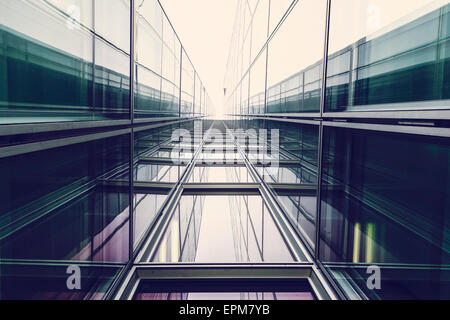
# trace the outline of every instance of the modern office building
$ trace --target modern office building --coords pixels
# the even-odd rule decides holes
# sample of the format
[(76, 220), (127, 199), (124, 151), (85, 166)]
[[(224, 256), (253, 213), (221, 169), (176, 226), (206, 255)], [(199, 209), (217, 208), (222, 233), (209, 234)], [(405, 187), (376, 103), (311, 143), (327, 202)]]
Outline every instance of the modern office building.
[(124, 299), (153, 300), (240, 299), (266, 300), (365, 299), (450, 299), (450, 0), (238, 0), (224, 84), (226, 116), (211, 118), (214, 105), (163, 8), (158, 0), (0, 0), (0, 299)]

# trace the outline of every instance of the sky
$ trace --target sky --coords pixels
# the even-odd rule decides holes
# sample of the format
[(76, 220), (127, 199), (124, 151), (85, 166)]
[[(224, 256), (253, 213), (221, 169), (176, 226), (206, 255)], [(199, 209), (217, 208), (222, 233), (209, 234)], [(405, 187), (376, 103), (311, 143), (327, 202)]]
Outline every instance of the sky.
[(236, 8), (238, 0), (160, 0), (160, 2), (166, 12), (184, 47), (208, 92), (216, 108), (216, 113), (221, 113), (221, 108), (224, 102), (223, 91), (223, 83), (233, 27)]

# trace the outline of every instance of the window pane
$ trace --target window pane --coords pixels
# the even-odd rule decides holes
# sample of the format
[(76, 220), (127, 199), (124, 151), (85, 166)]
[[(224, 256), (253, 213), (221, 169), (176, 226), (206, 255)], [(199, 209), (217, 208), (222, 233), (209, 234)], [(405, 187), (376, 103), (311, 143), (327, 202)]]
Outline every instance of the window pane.
[(92, 82), (93, 66), (93, 37), (90, 32), (76, 24), (67, 24), (67, 17), (58, 10), (42, 1), (7, 0), (2, 2), (2, 9), (0, 13), (0, 110), (2, 114), (0, 122), (5, 124), (14, 123), (66, 121), (97, 119), (93, 107), (93, 86)]
[[(360, 263), (375, 264), (381, 267), (394, 264), (399, 264), (412, 269), (427, 265), (418, 273), (431, 281), (433, 277), (431, 270), (450, 263), (448, 231), (450, 227), (450, 221), (448, 213), (450, 194), (448, 184), (450, 163), (449, 158), (450, 147), (448, 139), (442, 138), (371, 131), (325, 127), (324, 136), (324, 153), (322, 189), (320, 259), (326, 263), (338, 262), (350, 265)], [(406, 273), (401, 273), (401, 278), (394, 278), (398, 284), (392, 288), (391, 294), (402, 294), (406, 291), (416, 297), (429, 295), (435, 298), (439, 291), (431, 292), (415, 285)], [(366, 291), (365, 285), (361, 290)]]
[(269, 4), (270, 0), (260, 0), (258, 3), (253, 20), (252, 28), (251, 33), (252, 37), (251, 54), (251, 60), (253, 60), (260, 51), (264, 45), (267, 39), (268, 35), (268, 26)]
[(129, 54), (130, 51), (130, 0), (95, 0), (95, 32)]
[(135, 107), (135, 117), (139, 118), (148, 117), (154, 117), (158, 116), (160, 110), (161, 96), (161, 80), (159, 76), (153, 72), (146, 68), (138, 65), (136, 69), (136, 78), (137, 82), (136, 86)]
[(259, 56), (254, 64), (251, 68), (250, 73), (250, 91), (251, 111), (257, 114), (265, 114), (265, 98), (264, 100), (266, 69), (266, 50), (264, 50), (262, 54)]
[(220, 166), (208, 167), (197, 166), (194, 169), (189, 180), (190, 183), (197, 183), (201, 182), (206, 183), (241, 183), (254, 182), (253, 178), (250, 175), (246, 167), (235, 166), (221, 167)]
[(128, 240), (129, 198), (128, 189), (105, 189), (99, 182), (107, 174), (119, 168), (126, 168), (129, 162), (130, 149), (129, 145), (130, 139), (129, 134), (115, 137), (5, 158), (0, 160), (0, 168), (2, 179), (0, 186), (1, 201), (0, 216), (0, 235), (2, 239), (2, 249), (0, 253), (2, 259), (29, 259), (71, 261), (114, 262), (128, 262)]
[(111, 46), (102, 40), (96, 39), (95, 44), (96, 48), (95, 53), (96, 60), (95, 77), (95, 87), (94, 100), (96, 108), (103, 111), (103, 114), (110, 114), (110, 118), (129, 118), (129, 94), (130, 90), (129, 69), (130, 61), (129, 56), (125, 54), (121, 51)]
[[(271, 0), (270, 3), (270, 28), (269, 33), (271, 33), (276, 27), (284, 15), (287, 11), (289, 7), (294, 1), (292, 0)], [(314, 2), (318, 2), (320, 1), (316, 1)], [(320, 2), (324, 2), (326, 1), (322, 1)]]
[(288, 262), (294, 260), (272, 218), (268, 209), (260, 196), (246, 196), (183, 196), (175, 212), (163, 238), (160, 243), (159, 248), (152, 260), (156, 262), (184, 262), (207, 263), (254, 262)]
[[(297, 3), (274, 36), (269, 45), (268, 80), (268, 100), (267, 113), (275, 113), (318, 112), (320, 108), (320, 92), (321, 88), (323, 51), (326, 9), (326, 1), (308, 0)], [(307, 49), (304, 44), (308, 44)]]
[(450, 6), (447, 1), (417, 0), (408, 2), (406, 7), (402, 1), (389, 2), (376, 0), (366, 1), (334, 0), (331, 12), (329, 59), (327, 74), (327, 92), (326, 111), (334, 112), (341, 111), (400, 110), (416, 110), (448, 107), (450, 96), (449, 58), (450, 50), (449, 30), (450, 26)]

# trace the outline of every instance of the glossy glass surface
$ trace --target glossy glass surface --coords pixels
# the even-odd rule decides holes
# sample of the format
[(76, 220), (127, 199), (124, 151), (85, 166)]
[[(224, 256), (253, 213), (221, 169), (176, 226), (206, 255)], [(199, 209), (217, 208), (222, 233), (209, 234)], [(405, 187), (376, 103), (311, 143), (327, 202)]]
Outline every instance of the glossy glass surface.
[[(448, 186), (449, 158), (449, 144), (447, 139), (442, 138), (324, 127), (324, 156), (322, 188), (320, 258), (325, 263), (341, 262), (358, 264), (362, 263), (382, 265), (391, 264), (399, 264), (412, 268), (427, 265), (422, 270), (426, 273), (434, 269), (448, 266), (450, 259), (448, 248), (448, 232), (450, 225), (448, 213), (450, 194)], [(406, 281), (409, 277), (406, 272), (403, 276)], [(402, 285), (408, 289), (407, 281)], [(414, 284), (410, 284), (413, 291)]]
[(0, 299), (5, 300), (82, 300), (86, 299), (99, 300), (104, 299), (113, 282), (120, 272), (123, 267), (117, 266), (89, 265), (79, 264), (82, 282), (81, 280), (81, 290), (69, 290), (66, 285), (67, 278), (67, 274), (70, 264), (38, 264), (16, 263), (2, 263), (0, 266)]
[(241, 279), (237, 280), (213, 279), (209, 280), (143, 280), (139, 286), (133, 300), (315, 300), (316, 298), (310, 285), (305, 279), (295, 280), (266, 279), (262, 280), (256, 279)]
[[(7, 1), (2, 3), (0, 31), (0, 109), (2, 116), (0, 123), (7, 124), (16, 123), (119, 119), (129, 118), (129, 41), (129, 31), (125, 31), (129, 23), (129, 1), (118, 1), (112, 13), (121, 21), (125, 21), (125, 27), (111, 37), (112, 24), (97, 10), (97, 33), (112, 42), (105, 42), (88, 30), (92, 28), (92, 7), (85, 4), (54, 2), (55, 7), (44, 1)], [(74, 5), (79, 5), (79, 20), (68, 20), (67, 15)], [(96, 1), (97, 6), (102, 7), (105, 1)]]
[(211, 167), (205, 166), (196, 166), (193, 171), (189, 180), (190, 183), (222, 183), (226, 182), (231, 183), (241, 183), (254, 182), (247, 168), (243, 166), (222, 166), (224, 167), (216, 166)]
[(336, 280), (339, 286), (343, 288), (346, 296), (351, 299), (356, 297), (355, 286), (369, 299), (374, 300), (449, 300), (450, 294), (448, 288), (450, 284), (450, 276), (448, 267), (440, 268), (433, 268), (408, 266), (380, 265), (380, 272), (382, 275), (381, 288), (377, 290), (369, 290), (367, 287), (367, 266), (350, 265), (346, 264), (342, 265), (331, 265), (326, 267)]
[(257, 59), (253, 65), (250, 70), (249, 98), (250, 102), (249, 105), (251, 113), (260, 114), (265, 114), (265, 103), (264, 94), (265, 90), (266, 64), (266, 58), (267, 52), (265, 49), (263, 52)]
[(294, 260), (274, 222), (268, 209), (260, 196), (183, 196), (175, 211), (171, 221), (152, 261), (157, 262), (184, 262), (207, 263), (256, 262), (288, 262)]
[[(450, 78), (448, 77), (449, 71), (450, 42), (449, 38), (450, 18), (450, 6), (447, 1), (417, 0), (405, 6), (399, 1), (392, 2), (374, 1), (365, 2), (357, 1), (338, 0), (333, 2), (331, 14), (329, 57), (328, 55), (326, 112), (385, 110), (415, 110), (448, 108)], [(352, 12), (350, 15), (342, 13)]]
[(96, 181), (120, 167), (127, 166), (129, 157), (129, 135), (124, 135), (106, 139), (6, 158), (0, 160), (3, 182), (0, 187), (2, 200), (0, 211), (0, 231), (2, 243), (1, 257), (9, 259), (100, 261), (122, 262), (128, 260), (128, 212), (129, 198), (127, 190), (103, 189)]
[[(69, 0), (4, 0), (0, 16), (0, 110), (2, 114), (0, 124), (130, 119), (130, 0), (103, 0), (91, 1)], [(137, 6), (135, 29), (135, 94), (135, 118), (176, 117), (180, 115), (179, 99), (180, 95), (181, 45), (157, 0), (145, 0)], [(185, 87), (184, 91), (192, 97), (183, 99), (185, 107), (183, 113), (193, 113), (193, 76), (194, 70), (192, 65), (184, 70), (192, 80), (191, 88)], [(206, 111), (211, 102), (200, 84), (197, 95), (196, 112), (199, 116)]]
[(156, 218), (162, 205), (167, 198), (167, 194), (143, 194), (135, 193), (134, 202), (135, 206), (134, 215), (134, 241), (135, 247), (139, 241), (154, 221)]
[[(323, 36), (325, 29), (326, 1), (308, 0), (297, 4), (289, 14), (289, 18), (285, 21), (269, 43), (269, 58), (267, 75), (268, 79), (267, 100), (267, 113), (283, 113), (320, 112), (320, 95), (322, 74), (323, 46)], [(271, 1), (277, 3), (275, 7), (283, 5), (277, 1)], [(304, 44), (309, 44), (306, 51)], [(311, 16), (318, 17), (310, 20)]]

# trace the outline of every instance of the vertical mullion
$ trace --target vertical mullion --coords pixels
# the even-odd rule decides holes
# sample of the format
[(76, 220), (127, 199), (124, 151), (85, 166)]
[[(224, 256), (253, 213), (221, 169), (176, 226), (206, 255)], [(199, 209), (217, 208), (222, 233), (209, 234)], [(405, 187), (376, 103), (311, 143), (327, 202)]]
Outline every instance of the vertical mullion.
[(327, 72), (328, 52), (329, 38), (330, 22), (330, 18), (331, 0), (327, 0), (326, 14), (325, 19), (325, 29), (324, 46), (323, 63), (322, 86), (321, 91), (320, 112), (320, 116), (321, 118), (324, 112), (325, 112), (324, 107), (325, 109), (326, 95), (326, 86)]
[[(93, 0), (91, 8), (92, 12), (92, 26), (91, 24), (92, 32), (92, 85), (91, 83), (92, 89), (92, 109), (94, 120), (95, 118), (96, 109), (95, 102), (95, 68), (96, 64), (95, 55), (95, 42), (96, 38), (95, 25), (95, 0)], [(91, 260), (94, 261), (94, 232), (95, 218), (93, 213), (89, 221), (90, 225), (91, 242), (90, 250)], [(94, 205), (94, 210), (96, 209)]]
[(134, 59), (135, 55), (135, 41), (134, 37), (135, 19), (135, 0), (130, 0), (130, 76), (129, 85), (130, 95), (129, 99), (131, 128), (130, 135), (130, 143), (129, 166), (129, 179), (130, 183), (129, 198), (129, 259), (133, 261), (134, 255), (134, 130), (133, 126), (134, 120), (134, 79), (135, 63)]
[(96, 110), (95, 99), (95, 88), (96, 90), (95, 84), (95, 80), (96, 54), (95, 46), (96, 38), (96, 34), (95, 23), (96, 19), (95, 18), (96, 13), (95, 6), (95, 0), (93, 0), (91, 9), (92, 11), (92, 29), (93, 33), (92, 44), (93, 45), (92, 50), (92, 109), (95, 117)]
[[(316, 235), (314, 252), (314, 256), (315, 260), (319, 260), (320, 247), (320, 233), (321, 211), (321, 196), (322, 174), (323, 148), (323, 133), (324, 131), (322, 119), (319, 125), (318, 154), (318, 161), (317, 184), (317, 188), (316, 223)], [(324, 46), (323, 66), (322, 87), (321, 94), (320, 115), (321, 119), (323, 115), (326, 99), (326, 88), (327, 66), (328, 51), (330, 16), (331, 4), (331, 0), (327, 0), (326, 15), (325, 17), (326, 21), (325, 31)]]

